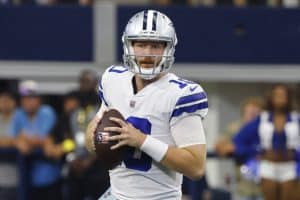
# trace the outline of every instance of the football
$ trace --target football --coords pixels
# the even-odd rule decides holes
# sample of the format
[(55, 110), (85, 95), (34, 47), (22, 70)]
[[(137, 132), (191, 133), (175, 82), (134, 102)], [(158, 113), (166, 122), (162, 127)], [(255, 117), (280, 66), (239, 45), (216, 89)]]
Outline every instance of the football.
[(124, 118), (121, 113), (117, 110), (116, 109), (112, 109), (106, 112), (105, 112), (101, 120), (98, 124), (95, 130), (94, 135), (95, 153), (96, 151), (97, 158), (104, 162), (103, 163), (103, 164), (106, 168), (111, 169), (115, 168), (117, 165), (121, 164), (122, 161), (126, 155), (126, 154), (128, 147), (124, 146), (114, 150), (112, 150), (109, 148), (117, 143), (118, 142), (112, 141), (114, 142), (108, 142), (103, 139), (106, 137), (121, 134), (117, 132), (108, 132), (104, 131), (105, 126), (106, 127), (120, 127), (119, 124), (115, 123), (108, 118), (113, 117), (118, 118), (124, 120)]

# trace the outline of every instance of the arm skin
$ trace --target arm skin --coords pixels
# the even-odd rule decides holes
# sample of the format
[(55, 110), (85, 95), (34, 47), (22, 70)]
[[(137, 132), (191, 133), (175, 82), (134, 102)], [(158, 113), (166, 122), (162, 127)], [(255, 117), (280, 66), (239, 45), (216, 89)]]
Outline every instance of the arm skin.
[(206, 153), (206, 145), (204, 144), (197, 144), (199, 145), (194, 145), (183, 148), (171, 147), (169, 146), (168, 150), (165, 156), (161, 162), (166, 167), (179, 172), (191, 179), (193, 180), (201, 178), (204, 174), (205, 169)]

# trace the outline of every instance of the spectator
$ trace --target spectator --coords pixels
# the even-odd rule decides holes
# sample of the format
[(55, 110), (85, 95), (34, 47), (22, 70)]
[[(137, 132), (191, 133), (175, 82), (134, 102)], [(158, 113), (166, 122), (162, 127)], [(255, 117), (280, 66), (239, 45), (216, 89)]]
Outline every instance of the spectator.
[(240, 119), (235, 121), (231, 123), (227, 126), (225, 131), (221, 138), (216, 144), (216, 150), (218, 154), (222, 156), (226, 156), (232, 153), (233, 153), (232, 146), (232, 140), (234, 136), (244, 124), (246, 124), (258, 116), (261, 111), (263, 105), (262, 104), (262, 100), (258, 97), (251, 97), (247, 99), (246, 99), (244, 103), (242, 105), (240, 111)]
[(194, 3), (194, 0), (153, 0), (152, 2), (155, 4), (164, 6), (171, 5), (178, 5), (176, 4), (183, 5), (189, 5)]
[(14, 114), (16, 106), (16, 101), (14, 97), (11, 93), (7, 92), (1, 92), (0, 95), (0, 151), (1, 155), (0, 166), (0, 199), (11, 200), (16, 200), (16, 191), (18, 180), (17, 171), (17, 167), (15, 161), (16, 154), (5, 151), (9, 149), (6, 149), (14, 147), (14, 139), (9, 134), (9, 125)]
[(9, 125), (14, 113), (16, 106), (16, 101), (14, 97), (11, 93), (7, 92), (1, 92), (0, 95), (0, 130), (1, 130), (0, 135), (1, 139), (0, 142), (0, 147), (13, 147), (13, 137), (12, 139), (10, 135), (8, 135)]
[(286, 8), (298, 8), (300, 4), (300, 1), (298, 0), (282, 0), (282, 6)]
[(85, 107), (89, 105), (98, 105), (99, 101), (99, 99), (96, 91), (97, 87), (98, 79), (97, 72), (96, 72), (92, 70), (84, 70), (80, 73), (78, 83), (79, 81), (79, 86), (78, 90), (73, 91), (74, 94), (78, 96), (80, 102), (80, 106), (83, 107)]
[(247, 6), (248, 1), (246, 0), (233, 0), (233, 5), (237, 7), (243, 7)]
[(79, 0), (79, 5), (84, 6), (91, 6), (93, 4), (93, 0)]
[(79, 108), (74, 111), (71, 115), (71, 132), (72, 138), (75, 144), (75, 148), (73, 152), (67, 155), (67, 161), (69, 164), (69, 175), (68, 177), (70, 200), (97, 199), (109, 186), (109, 180), (108, 173), (94, 155), (89, 154), (85, 148), (84, 143), (85, 139), (85, 135), (84, 133), (89, 122), (97, 112), (99, 103), (99, 98), (96, 91), (98, 81), (96, 72), (88, 70), (85, 70), (81, 72), (79, 79), (79, 90), (73, 92), (79, 97), (80, 104)]
[(299, 7), (300, 3), (300, 1), (298, 0), (267, 0), (266, 2), (267, 6), (272, 7), (280, 7), (291, 8), (295, 8)]
[(64, 155), (74, 150), (74, 145), (75, 145), (72, 137), (71, 124), (71, 120), (70, 118), (72, 114), (79, 106), (79, 101), (77, 95), (71, 92), (67, 94), (64, 98), (63, 107), (63, 112), (59, 118), (54, 128), (52, 129), (50, 138), (46, 144), (44, 150), (46, 155), (50, 158), (52, 158), (58, 160), (63, 158)]
[[(234, 153), (233, 145), (232, 140), (235, 135), (244, 124), (248, 123), (252, 120), (258, 116), (262, 108), (262, 102), (260, 98), (256, 97), (250, 97), (242, 104), (240, 114), (241, 119), (236, 121), (232, 123), (227, 127), (225, 132), (222, 136), (220, 140), (216, 144), (216, 151), (218, 155), (222, 156), (226, 156), (230, 154)], [(259, 186), (255, 182), (248, 180), (244, 179), (241, 175), (240, 170), (241, 162), (236, 162), (237, 166), (236, 171), (237, 182), (236, 195), (238, 199), (243, 200), (252, 200), (261, 199), (261, 192)]]
[(151, 3), (152, 0), (97, 0), (94, 2), (98, 1), (96, 2), (109, 2), (119, 5), (143, 5)]
[(88, 154), (84, 146), (85, 137), (83, 133), (87, 125), (86, 123), (94, 116), (97, 108), (95, 107), (88, 106), (86, 107), (82, 107), (75, 111), (72, 117), (72, 130), (73, 139), (75, 143), (75, 147), (74, 152), (67, 156), (67, 160), (69, 163), (70, 168), (69, 175), (69, 183), (70, 189), (68, 193), (70, 194), (70, 200), (97, 199), (109, 186), (109, 181), (108, 172), (105, 170), (100, 161), (96, 160), (96, 156)]
[[(50, 138), (47, 142), (44, 147), (44, 151), (47, 157), (56, 160), (61, 161), (64, 165), (64, 169), (68, 169), (68, 165), (65, 161), (66, 154), (67, 156), (70, 152), (71, 155), (74, 150), (75, 146), (71, 130), (71, 120), (70, 118), (72, 114), (79, 106), (79, 101), (77, 95), (71, 92), (67, 94), (64, 98), (63, 105), (63, 112), (60, 116), (59, 119), (53, 129), (52, 129)], [(66, 178), (67, 174), (66, 170), (63, 170), (63, 195), (63, 199), (68, 199), (69, 195), (68, 194), (68, 184), (65, 178)]]
[(296, 151), (300, 144), (299, 119), (299, 115), (292, 110), (292, 99), (290, 90), (286, 85), (278, 84), (273, 87), (266, 99), (266, 104), (265, 111), (261, 113), (258, 117), (244, 126), (234, 138), (234, 143), (233, 147), (235, 155), (240, 156), (250, 156), (260, 158), (259, 173), (261, 180), (261, 187), (264, 199), (267, 200), (295, 200), (299, 199), (300, 191), (296, 189), (298, 182), (296, 168)]
[(25, 156), (29, 167), (29, 176), (30, 200), (51, 199), (61, 199), (60, 194), (61, 194), (60, 179), (60, 172), (61, 168), (59, 163), (35, 156), (43, 149), (46, 142), (49, 138), (50, 131), (54, 126), (56, 118), (54, 111), (49, 105), (42, 105), (41, 98), (38, 93), (38, 86), (36, 82), (32, 81), (23, 81), (20, 85), (19, 90), (21, 97), (21, 107), (17, 109), (14, 117), (12, 121), (11, 134), (17, 137), (16, 142), (16, 147), (23, 156)]
[(268, 1), (279, 1), (277, 0), (260, 0), (200, 0), (203, 1), (210, 1), (210, 2), (214, 1), (216, 3), (214, 4), (209, 4), (211, 5), (215, 5), (220, 6), (224, 5), (238, 7), (256, 6), (266, 6), (267, 2)]

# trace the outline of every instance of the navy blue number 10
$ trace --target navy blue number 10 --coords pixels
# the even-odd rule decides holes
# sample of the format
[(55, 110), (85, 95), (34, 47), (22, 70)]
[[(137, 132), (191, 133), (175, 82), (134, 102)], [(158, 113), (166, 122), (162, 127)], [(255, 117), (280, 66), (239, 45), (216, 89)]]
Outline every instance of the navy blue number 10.
[[(129, 155), (127, 157), (124, 161), (126, 167), (130, 169), (133, 169), (143, 171), (147, 171), (151, 168), (152, 162), (152, 158), (146, 154), (137, 149), (133, 148), (132, 147), (129, 151)], [(132, 117), (130, 117), (126, 120), (130, 123), (136, 128), (148, 135), (152, 134), (151, 133), (151, 126), (152, 126), (149, 120), (144, 118)]]

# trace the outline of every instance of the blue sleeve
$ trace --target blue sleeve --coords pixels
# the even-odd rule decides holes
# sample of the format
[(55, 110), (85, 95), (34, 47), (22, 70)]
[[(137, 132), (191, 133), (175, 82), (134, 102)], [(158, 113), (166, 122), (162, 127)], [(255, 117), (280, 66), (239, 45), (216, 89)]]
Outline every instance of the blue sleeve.
[(41, 123), (40, 130), (39, 130), (41, 134), (45, 136), (45, 135), (49, 135), (56, 122), (56, 115), (54, 111), (51, 107), (46, 107), (43, 111), (41, 117)]
[(242, 127), (237, 134), (233, 137), (233, 142), (235, 146), (235, 150), (234, 154), (237, 156), (242, 157), (251, 157), (255, 156), (258, 152), (259, 140), (258, 128), (260, 120), (260, 118), (258, 117)]
[(11, 123), (10, 121), (9, 127), (8, 134), (13, 137), (16, 137), (17, 135), (21, 130), (21, 122), (22, 118), (20, 110), (17, 109), (15, 113), (12, 118)]

